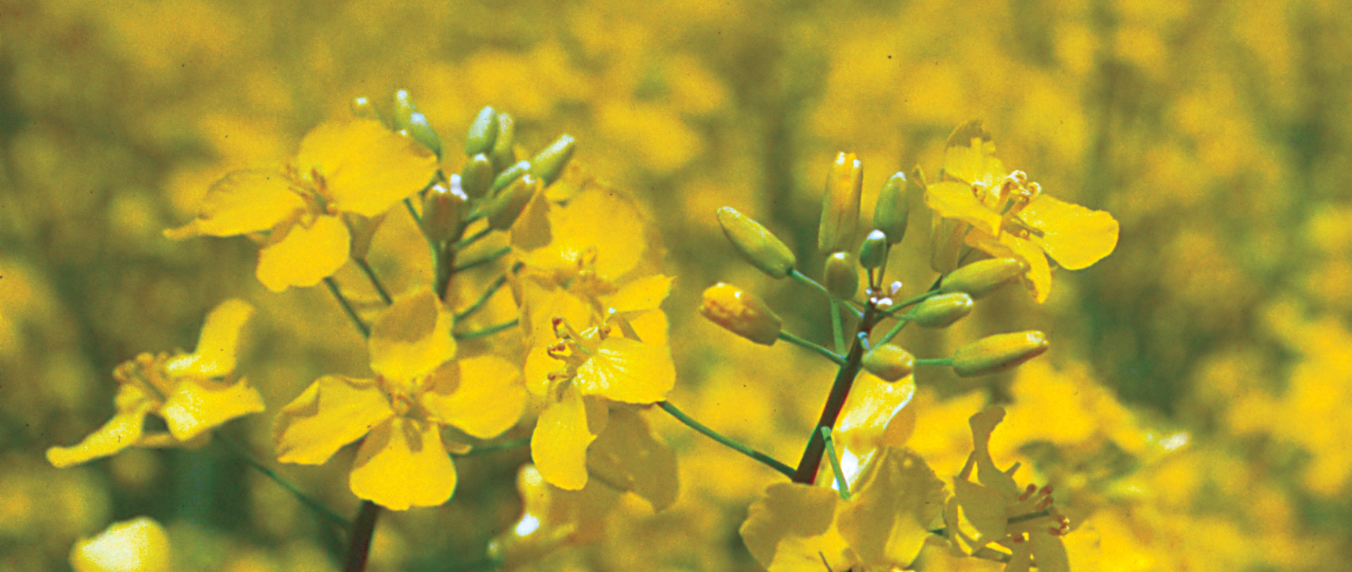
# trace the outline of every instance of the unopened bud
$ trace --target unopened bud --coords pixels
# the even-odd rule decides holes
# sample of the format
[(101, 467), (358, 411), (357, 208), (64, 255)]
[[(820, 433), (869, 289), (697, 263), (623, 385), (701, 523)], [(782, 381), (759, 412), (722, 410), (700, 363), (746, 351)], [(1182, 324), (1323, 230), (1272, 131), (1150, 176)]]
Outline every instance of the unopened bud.
[(993, 335), (962, 347), (955, 352), (952, 362), (952, 366), (956, 374), (963, 377), (991, 374), (1011, 369), (1045, 352), (1050, 345), (1042, 331), (1027, 331), (1023, 332)]
[(889, 245), (900, 243), (906, 233), (909, 216), (909, 202), (905, 187), (906, 179), (903, 173), (899, 172), (893, 175), (884, 186), (880, 192), (874, 214), (874, 227), (885, 233)]
[(909, 311), (906, 317), (912, 322), (922, 327), (931, 328), (945, 328), (969, 314), (974, 304), (973, 298), (966, 292), (954, 292), (933, 296), (923, 301)]
[(439, 158), (441, 154), (441, 141), (428, 122), (425, 116), (416, 109), (407, 90), (399, 90), (395, 93), (392, 111), (392, 120), (394, 129), (405, 134), (434, 152)]
[(521, 177), (530, 172), (530, 162), (523, 160), (509, 167), (501, 172), (494, 180), (490, 188), (495, 193), (505, 188)]
[(796, 258), (787, 246), (762, 225), (730, 207), (722, 207), (717, 212), (717, 218), (726, 236), (745, 260), (762, 271), (774, 278), (784, 278), (796, 263)]
[(457, 240), (462, 230), (460, 225), (462, 208), (468, 199), (460, 188), (460, 177), (452, 174), (449, 187), (439, 184), (433, 185), (424, 198), (421, 222), (423, 231), (430, 241), (438, 243), (450, 240)]
[(499, 128), (497, 112), (491, 107), (485, 107), (478, 114), (468, 130), (465, 147), (465, 155), (472, 156), (482, 153), (486, 154), (492, 151)]
[(495, 169), (501, 170), (516, 161), (515, 148), (515, 121), (508, 113), (499, 113), (497, 117), (497, 131), (491, 149), (488, 154), (493, 163)]
[(819, 252), (826, 253), (853, 249), (853, 242), (858, 225), (862, 188), (862, 164), (853, 153), (840, 152), (828, 172), (823, 198), (818, 237)]
[(355, 97), (351, 103), (351, 112), (355, 118), (364, 119), (369, 119), (383, 122), (378, 111), (368, 97)]
[(575, 142), (573, 137), (565, 134), (537, 154), (531, 161), (532, 173), (547, 185), (552, 184), (567, 165), (575, 148)]
[(781, 329), (781, 320), (761, 299), (735, 286), (724, 283), (719, 283), (705, 290), (699, 311), (706, 318), (724, 328), (753, 342), (764, 345), (773, 345), (777, 339)]
[(965, 266), (953, 271), (943, 278), (939, 288), (939, 292), (965, 292), (975, 299), (979, 299), (999, 287), (1024, 274), (1029, 267), (1019, 258), (1008, 257), (982, 260)]
[(860, 247), (859, 261), (862, 267), (869, 269), (875, 269), (881, 266), (885, 262), (888, 251), (888, 245), (891, 244), (887, 235), (882, 230), (873, 230), (866, 238)]
[(492, 164), (487, 155), (483, 153), (478, 153), (469, 158), (462, 168), (461, 177), (462, 188), (469, 199), (477, 199), (487, 194), (494, 180), (494, 173)]
[(858, 267), (851, 254), (844, 252), (836, 252), (826, 258), (824, 272), (824, 285), (831, 294), (841, 299), (852, 299), (857, 291), (858, 287)]
[(897, 345), (890, 344), (875, 346), (862, 357), (862, 364), (864, 369), (887, 382), (896, 382), (911, 374), (914, 370), (915, 360), (913, 355)]
[(511, 227), (533, 197), (535, 193), (543, 187), (542, 183), (530, 174), (522, 176), (494, 198), (487, 211), (487, 216), (490, 228), (497, 230), (505, 230)]

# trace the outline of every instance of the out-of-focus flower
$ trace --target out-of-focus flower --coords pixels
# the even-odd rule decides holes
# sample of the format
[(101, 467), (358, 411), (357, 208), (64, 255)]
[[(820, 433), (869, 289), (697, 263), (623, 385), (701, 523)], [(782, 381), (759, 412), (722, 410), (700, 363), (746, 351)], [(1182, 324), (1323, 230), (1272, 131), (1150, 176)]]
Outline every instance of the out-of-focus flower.
[[(144, 353), (118, 366), (113, 373), (120, 386), (115, 399), (116, 415), (103, 426), (72, 447), (52, 447), (47, 450), (47, 458), (55, 467), (66, 467), (113, 454), (132, 446), (161, 447), (182, 445), (229, 420), (265, 409), (261, 395), (242, 378), (235, 380), (231, 375), (236, 364), (238, 338), (241, 329), (254, 312), (253, 306), (239, 300), (226, 300), (208, 314), (195, 353), (177, 355)], [(154, 414), (166, 420), (168, 433), (144, 434), (144, 419), (147, 414)]]
[(129, 521), (114, 523), (95, 537), (79, 541), (71, 550), (70, 563), (76, 572), (166, 572), (171, 569), (171, 551), (168, 535), (159, 523), (149, 517), (140, 517)]
[(349, 122), (333, 122), (316, 127), (303, 140), (295, 160), (281, 168), (233, 171), (211, 187), (198, 209), (197, 218), (182, 227), (165, 231), (166, 236), (177, 239), (199, 236), (230, 236), (269, 231), (260, 251), (257, 278), (272, 291), (282, 291), (292, 286), (312, 286), (339, 269), (349, 258), (351, 234), (341, 215), (346, 213), (373, 218), (428, 184), (436, 170), (436, 159), (418, 143), (389, 131), (378, 121), (363, 119)]
[(474, 437), (488, 440), (515, 425), (525, 404), (519, 369), (500, 357), (480, 356), (453, 360), (457, 347), (451, 334), (452, 318), (431, 291), (424, 290), (395, 301), (374, 324), (369, 344), (371, 367), (377, 379), (356, 379), (333, 375), (321, 377), (281, 411), (276, 429), (278, 461), (305, 464), (323, 464), (344, 445), (366, 436), (357, 454), (348, 484), (355, 495), (394, 510), (443, 504), (452, 496), (458, 478), (447, 449), (466, 450), (463, 445), (443, 443), (439, 429), (450, 424)]
[(1095, 211), (1042, 194), (1040, 187), (1020, 171), (1009, 172), (994, 155), (994, 144), (978, 120), (959, 127), (949, 138), (940, 181), (926, 187), (926, 203), (935, 213), (936, 253), (942, 253), (933, 260), (937, 271), (948, 272), (957, 261), (953, 256), (959, 251), (939, 244), (948, 241), (960, 241), (996, 257), (1018, 256), (1028, 263), (1027, 278), (1038, 302), (1045, 301), (1051, 286), (1051, 272), (1047, 255), (1065, 269), (1076, 270), (1086, 268), (1111, 253), (1117, 244), (1119, 224), (1108, 212)]

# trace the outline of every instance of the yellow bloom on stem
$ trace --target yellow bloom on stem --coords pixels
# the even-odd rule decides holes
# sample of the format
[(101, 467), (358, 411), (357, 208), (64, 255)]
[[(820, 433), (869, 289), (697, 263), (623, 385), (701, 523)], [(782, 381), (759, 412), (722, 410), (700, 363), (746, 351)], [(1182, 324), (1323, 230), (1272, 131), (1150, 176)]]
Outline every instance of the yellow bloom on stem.
[(934, 213), (936, 249), (935, 270), (947, 273), (957, 262), (958, 249), (951, 243), (962, 242), (996, 257), (1016, 256), (1030, 264), (1026, 276), (1038, 302), (1046, 301), (1051, 286), (1051, 269), (1045, 257), (1050, 257), (1062, 267), (1071, 270), (1084, 269), (1113, 252), (1118, 239), (1119, 224), (1110, 214), (1061, 201), (1042, 193), (1040, 187), (1020, 171), (1009, 172), (994, 155), (994, 144), (978, 120), (959, 127), (948, 139), (941, 181), (926, 186), (925, 201)]
[(269, 231), (260, 253), (256, 273), (259, 280), (271, 290), (280, 292), (292, 286), (312, 286), (339, 269), (349, 258), (351, 233), (341, 214), (375, 217), (426, 185), (437, 170), (436, 160), (425, 148), (410, 139), (391, 132), (376, 120), (358, 120), (349, 122), (332, 122), (319, 126), (306, 135), (293, 162), (278, 169), (232, 171), (210, 188), (198, 209), (197, 217), (186, 225), (165, 231), (165, 236), (176, 239), (198, 236), (230, 236)]
[(168, 534), (157, 521), (145, 516), (113, 524), (93, 538), (83, 539), (73, 546), (70, 555), (71, 567), (77, 572), (168, 572), (171, 568), (172, 556)]
[[(114, 369), (114, 377), (120, 385), (115, 398), (116, 413), (112, 419), (73, 447), (50, 447), (46, 454), (50, 463), (60, 468), (115, 454), (131, 446), (160, 447), (183, 445), (231, 419), (265, 410), (261, 395), (242, 378), (235, 380), (232, 375), (236, 362), (239, 332), (255, 310), (248, 303), (238, 300), (227, 300), (208, 313), (195, 353), (177, 355), (144, 353)], [(144, 434), (144, 417), (153, 413), (165, 420), (169, 433)]]
[[(1005, 409), (996, 405), (974, 415), (969, 420), (975, 446), (964, 468), (954, 480), (955, 495), (945, 509), (946, 533), (956, 548), (968, 554), (989, 556), (1002, 560), (1008, 556), (1006, 571), (1026, 572), (1034, 566), (1041, 572), (1069, 572), (1069, 559), (1060, 537), (1070, 530), (1068, 520), (1053, 507), (1050, 485), (1039, 488), (1032, 484), (1021, 491), (1011, 476), (1020, 467), (1017, 463), (1005, 472), (996, 468), (989, 450), (989, 440), (994, 428), (1005, 417)], [(1006, 556), (988, 547), (993, 543), (1006, 547), (1012, 552)], [(970, 524), (977, 534), (969, 535), (962, 527), (963, 522)], [(977, 474), (977, 483), (969, 479), (974, 468)]]
[(514, 426), (524, 406), (525, 392), (520, 383), (520, 370), (501, 357), (481, 356), (453, 360), (457, 348), (451, 332), (453, 318), (431, 291), (425, 290), (395, 301), (374, 324), (368, 346), (375, 379), (356, 379), (333, 375), (321, 377), (281, 411), (276, 428), (279, 462), (321, 465), (342, 447), (363, 437), (348, 483), (354, 495), (395, 510), (444, 504), (452, 495), (458, 478), (439, 429), (449, 424), (476, 438), (489, 439)]

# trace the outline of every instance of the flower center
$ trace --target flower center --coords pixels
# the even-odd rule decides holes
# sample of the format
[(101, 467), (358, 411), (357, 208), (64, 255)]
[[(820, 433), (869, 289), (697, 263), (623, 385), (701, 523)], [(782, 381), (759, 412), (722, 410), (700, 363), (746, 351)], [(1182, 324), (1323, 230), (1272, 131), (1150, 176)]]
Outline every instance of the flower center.
[(1041, 194), (1039, 183), (1029, 181), (1026, 173), (1016, 170), (1008, 175), (997, 184), (991, 185), (989, 180), (973, 182), (972, 187), (974, 195), (986, 206), (1001, 215), (1001, 232), (1008, 232), (1026, 240), (1029, 236), (1043, 236), (1042, 231), (1029, 225), (1018, 216), (1023, 209)]
[(165, 366), (170, 356), (166, 352), (155, 355), (147, 353), (142, 353), (132, 360), (121, 363), (114, 369), (113, 376), (119, 383), (133, 385), (142, 389), (148, 395), (161, 401), (165, 400), (173, 388), (174, 382), (170, 380)]

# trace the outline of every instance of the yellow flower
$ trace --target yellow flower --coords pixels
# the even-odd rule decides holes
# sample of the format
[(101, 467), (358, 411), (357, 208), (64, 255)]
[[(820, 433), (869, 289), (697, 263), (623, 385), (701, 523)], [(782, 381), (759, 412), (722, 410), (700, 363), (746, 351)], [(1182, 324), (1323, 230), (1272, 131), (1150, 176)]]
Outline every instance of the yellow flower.
[(395, 510), (446, 503), (455, 489), (456, 473), (439, 429), (449, 424), (476, 438), (489, 439), (514, 426), (524, 406), (525, 393), (519, 382), (520, 370), (500, 357), (482, 356), (452, 360), (457, 348), (451, 333), (452, 316), (428, 289), (395, 301), (374, 324), (369, 342), (370, 360), (376, 379), (356, 379), (332, 375), (319, 378), (281, 412), (276, 429), (279, 461), (303, 464), (322, 464), (345, 445), (363, 437), (348, 484), (356, 496)]
[(79, 541), (71, 550), (70, 559), (72, 568), (77, 572), (168, 572), (171, 568), (171, 551), (168, 534), (159, 523), (148, 517), (140, 517), (132, 520), (115, 523), (93, 538)]
[(176, 239), (198, 236), (227, 236), (270, 231), (261, 250), (256, 275), (272, 291), (282, 291), (291, 286), (311, 286), (335, 272), (349, 257), (351, 234), (341, 215), (345, 213), (372, 218), (427, 184), (437, 169), (435, 158), (416, 142), (391, 132), (375, 120), (358, 120), (344, 123), (328, 123), (315, 128), (305, 137), (293, 162), (279, 169), (247, 170), (232, 172), (211, 187), (198, 209), (197, 217), (185, 226), (165, 231), (165, 236)]
[[(1040, 572), (1069, 572), (1069, 560), (1061, 538), (1069, 529), (1068, 520), (1053, 507), (1050, 485), (1039, 488), (1032, 484), (1021, 491), (1011, 476), (1020, 467), (1017, 463), (1005, 472), (996, 468), (989, 450), (989, 440), (994, 428), (1005, 417), (1005, 410), (997, 405), (974, 415), (969, 420), (973, 436), (974, 449), (962, 471), (954, 480), (955, 495), (949, 502), (945, 512), (947, 536), (965, 553), (991, 556), (1004, 559), (988, 545), (995, 543), (1011, 550), (1006, 571), (1027, 572), (1034, 564)], [(967, 534), (960, 526), (964, 521), (977, 531), (975, 536)], [(969, 480), (974, 467), (977, 473), (977, 483)]]
[(934, 211), (936, 232), (935, 271), (948, 272), (956, 262), (957, 249), (946, 243), (962, 241), (995, 257), (1017, 256), (1030, 264), (1026, 276), (1038, 302), (1046, 301), (1051, 286), (1051, 269), (1045, 257), (1050, 257), (1069, 271), (1086, 268), (1111, 253), (1117, 244), (1119, 224), (1108, 212), (1092, 210), (1042, 194), (1040, 187), (1020, 171), (1007, 172), (1000, 161), (992, 156), (994, 147), (989, 135), (976, 120), (959, 127), (949, 139), (940, 181), (926, 187), (926, 204)]
[[(114, 454), (131, 446), (158, 447), (181, 445), (234, 418), (261, 411), (265, 408), (261, 395), (243, 379), (234, 380), (230, 374), (235, 367), (239, 332), (254, 311), (252, 306), (240, 300), (229, 300), (217, 306), (207, 317), (195, 353), (177, 355), (144, 353), (118, 366), (113, 373), (120, 385), (115, 399), (116, 415), (104, 425), (73, 447), (50, 447), (45, 455), (55, 467), (65, 467)], [(169, 433), (145, 434), (142, 427), (147, 414), (155, 414), (165, 420)]]

